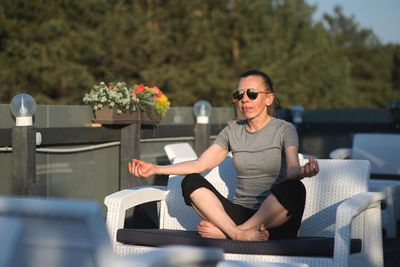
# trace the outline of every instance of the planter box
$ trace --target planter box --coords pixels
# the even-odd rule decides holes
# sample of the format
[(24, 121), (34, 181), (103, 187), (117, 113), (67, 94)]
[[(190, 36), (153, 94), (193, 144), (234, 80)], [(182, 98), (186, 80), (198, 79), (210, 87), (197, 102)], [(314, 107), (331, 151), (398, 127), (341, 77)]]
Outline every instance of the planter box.
[(125, 111), (120, 114), (117, 113), (117, 108), (115, 107), (110, 108), (109, 106), (105, 106), (105, 107), (99, 110), (94, 111), (95, 115), (94, 122), (103, 124), (104, 125), (125, 125), (134, 123), (146, 125), (150, 125), (155, 124), (159, 122), (161, 118), (159, 114), (154, 111), (150, 112), (153, 119), (145, 112), (141, 111)]

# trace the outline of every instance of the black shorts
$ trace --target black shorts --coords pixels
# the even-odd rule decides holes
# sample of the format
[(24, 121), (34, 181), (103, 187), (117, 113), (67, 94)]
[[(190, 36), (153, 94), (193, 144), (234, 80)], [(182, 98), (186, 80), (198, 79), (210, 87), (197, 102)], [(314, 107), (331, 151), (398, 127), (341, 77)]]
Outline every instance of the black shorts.
[[(281, 239), (296, 238), (301, 224), (305, 203), (306, 191), (302, 181), (289, 179), (272, 186), (271, 191), (277, 199), (286, 209), (291, 217), (287, 222), (277, 228), (269, 229), (270, 233), (270, 239)], [(224, 208), (227, 213), (237, 225), (242, 224), (250, 218), (257, 211), (252, 209), (244, 207), (234, 203), (227, 199), (218, 192), (212, 184), (208, 182), (205, 178), (198, 174), (190, 174), (185, 177), (181, 185), (185, 204), (191, 206), (190, 194), (197, 189), (203, 187), (208, 189), (214, 193), (221, 202)]]

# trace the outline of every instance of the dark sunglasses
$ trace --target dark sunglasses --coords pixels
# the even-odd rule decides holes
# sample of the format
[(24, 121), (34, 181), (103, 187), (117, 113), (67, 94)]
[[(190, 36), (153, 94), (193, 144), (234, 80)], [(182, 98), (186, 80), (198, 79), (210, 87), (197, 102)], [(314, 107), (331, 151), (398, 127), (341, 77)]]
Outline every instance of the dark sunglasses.
[(235, 89), (232, 95), (234, 99), (240, 101), (243, 97), (245, 92), (250, 100), (255, 100), (258, 96), (259, 93), (263, 93), (268, 94), (272, 92), (269, 92), (257, 91), (257, 89), (253, 88), (249, 88), (245, 91), (241, 89)]

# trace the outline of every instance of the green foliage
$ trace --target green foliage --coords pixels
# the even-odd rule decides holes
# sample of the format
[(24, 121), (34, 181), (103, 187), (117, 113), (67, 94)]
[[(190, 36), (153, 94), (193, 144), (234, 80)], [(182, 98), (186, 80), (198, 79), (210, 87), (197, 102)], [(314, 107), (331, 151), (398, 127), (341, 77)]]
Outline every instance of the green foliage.
[(206, 0), (181, 1), (177, 0), (55, 0), (51, 1), (35, 0), (0, 1), (0, 102), (9, 103), (13, 96), (20, 92), (30, 93), (39, 104), (80, 104), (84, 95), (93, 85), (103, 81), (107, 83), (122, 80), (131, 83), (157, 85), (168, 97), (173, 105), (193, 105), (198, 99), (206, 99), (216, 106), (231, 106), (231, 93), (237, 82), (237, 76), (244, 71), (257, 68), (267, 72), (274, 81), (280, 105), (284, 107), (300, 104), (308, 108), (383, 107), (400, 96), (400, 45), (381, 45), (371, 30), (360, 28), (353, 18), (345, 17), (340, 8), (336, 8), (333, 15), (326, 15), (324, 21), (315, 23), (311, 20), (314, 9), (302, 0), (255, 0), (251, 1), (235, 0), (220, 1)]
[[(353, 18), (345, 18), (340, 7), (336, 7), (334, 16), (325, 15), (325, 19), (329, 26), (329, 31), (343, 51), (351, 64), (351, 90), (354, 97), (352, 102), (352, 106), (378, 107), (384, 107), (392, 100), (400, 97), (400, 92), (395, 90), (396, 85), (394, 77), (395, 73), (400, 71), (399, 65), (396, 65), (395, 60), (396, 55), (392, 45), (382, 46), (377, 38), (370, 29), (360, 29), (359, 25), (355, 22)], [(398, 44), (397, 49), (400, 47)]]

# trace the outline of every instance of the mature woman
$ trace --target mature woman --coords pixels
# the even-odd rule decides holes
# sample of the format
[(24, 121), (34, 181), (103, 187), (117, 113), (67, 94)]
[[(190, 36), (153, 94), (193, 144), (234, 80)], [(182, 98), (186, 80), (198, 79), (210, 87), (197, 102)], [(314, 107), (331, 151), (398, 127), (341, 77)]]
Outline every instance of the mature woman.
[[(214, 142), (198, 159), (171, 165), (159, 166), (134, 159), (129, 164), (129, 170), (131, 174), (145, 178), (155, 174), (166, 174), (187, 175), (182, 183), (182, 191), (186, 205), (191, 205), (194, 209), (203, 219), (198, 226), (198, 231), (201, 236), (209, 238), (228, 238), (236, 240), (246, 240), (250, 241), (291, 238), (296, 237), (300, 226), (305, 204), (305, 188), (300, 180), (306, 177), (312, 177), (319, 172), (318, 162), (312, 158), (304, 166), (300, 166), (298, 156), (298, 138), (297, 133), (293, 125), (283, 120), (273, 117), (274, 90), (272, 81), (266, 73), (256, 70), (251, 70), (240, 75), (237, 88), (232, 94), (237, 103), (240, 111), (245, 119), (237, 122), (231, 122), (223, 129)], [(223, 197), (200, 173), (213, 168), (221, 163), (227, 156), (230, 151), (233, 156), (233, 161), (237, 174), (238, 185), (233, 202)]]

